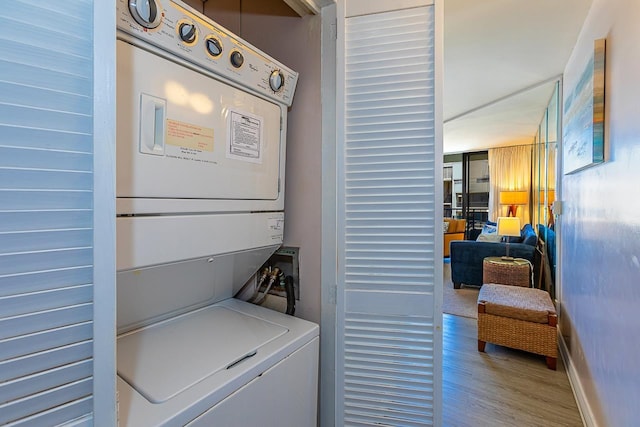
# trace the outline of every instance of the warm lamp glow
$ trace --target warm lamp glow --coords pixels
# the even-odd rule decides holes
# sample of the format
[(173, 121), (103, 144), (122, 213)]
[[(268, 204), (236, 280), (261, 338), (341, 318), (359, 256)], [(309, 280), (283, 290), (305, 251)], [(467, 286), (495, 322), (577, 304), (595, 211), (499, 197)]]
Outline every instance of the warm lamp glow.
[(550, 189), (548, 190), (547, 191), (547, 196), (545, 199), (545, 193), (544, 191), (540, 191), (540, 200), (542, 204), (547, 205), (551, 205), (552, 202), (555, 201), (555, 191), (554, 189)]
[[(497, 222), (497, 234), (504, 236), (520, 236), (520, 219), (517, 217), (498, 217)], [(509, 241), (507, 238), (506, 247), (506, 256), (502, 259), (511, 259), (509, 256)]]
[(527, 203), (528, 199), (528, 195), (526, 191), (501, 191), (499, 195), (500, 204), (509, 205), (522, 205)]
[(497, 221), (497, 234), (504, 236), (520, 236), (520, 219), (517, 217), (499, 217)]
[(511, 217), (515, 217), (517, 209), (517, 205), (523, 205), (527, 204), (528, 200), (528, 193), (525, 191), (501, 191), (499, 194), (499, 203), (503, 205), (509, 205), (507, 216)]

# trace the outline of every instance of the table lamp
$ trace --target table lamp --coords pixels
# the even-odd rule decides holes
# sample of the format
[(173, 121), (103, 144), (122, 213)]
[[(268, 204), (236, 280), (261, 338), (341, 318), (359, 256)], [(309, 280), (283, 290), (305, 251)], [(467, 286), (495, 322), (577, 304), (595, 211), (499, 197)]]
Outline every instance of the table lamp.
[(527, 191), (500, 191), (499, 196), (499, 203), (503, 205), (509, 205), (508, 210), (507, 217), (515, 217), (516, 215), (518, 205), (523, 205), (527, 204), (528, 200), (528, 195)]
[[(499, 217), (497, 221), (497, 234), (503, 236), (509, 237), (510, 236), (520, 236), (520, 219), (517, 217)], [(509, 256), (509, 240), (507, 237), (506, 242), (506, 256), (502, 257), (502, 259), (507, 260), (512, 260), (513, 258)]]

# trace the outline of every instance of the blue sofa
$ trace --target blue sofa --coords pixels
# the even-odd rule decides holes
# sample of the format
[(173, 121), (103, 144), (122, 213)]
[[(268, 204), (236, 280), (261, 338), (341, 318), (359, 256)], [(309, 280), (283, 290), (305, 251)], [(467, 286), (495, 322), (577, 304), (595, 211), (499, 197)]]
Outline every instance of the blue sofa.
[[(482, 286), (483, 282), (483, 261), (485, 257), (500, 256), (506, 256), (506, 243), (500, 242), (470, 241), (452, 241), (450, 245), (451, 278), (455, 289), (459, 289), (461, 284), (478, 286)], [(530, 224), (525, 224), (521, 231), (521, 238), (512, 239), (509, 248), (509, 255), (513, 257), (528, 259), (533, 265), (535, 252), (537, 241), (537, 235)]]

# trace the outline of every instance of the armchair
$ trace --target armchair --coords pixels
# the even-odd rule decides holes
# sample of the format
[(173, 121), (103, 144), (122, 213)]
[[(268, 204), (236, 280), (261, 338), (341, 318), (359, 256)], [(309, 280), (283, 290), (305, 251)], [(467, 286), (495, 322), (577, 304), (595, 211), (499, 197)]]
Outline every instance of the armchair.
[(462, 219), (444, 218), (444, 222), (448, 223), (448, 227), (444, 234), (443, 253), (444, 257), (450, 257), (450, 242), (456, 240), (464, 240), (465, 236), (466, 220)]

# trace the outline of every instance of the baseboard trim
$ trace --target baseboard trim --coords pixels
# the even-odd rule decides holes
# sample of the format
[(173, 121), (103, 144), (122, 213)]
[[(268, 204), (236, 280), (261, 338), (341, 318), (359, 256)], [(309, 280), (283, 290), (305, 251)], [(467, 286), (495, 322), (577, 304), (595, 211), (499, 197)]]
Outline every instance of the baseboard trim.
[(572, 363), (566, 343), (558, 327), (558, 342), (561, 356), (565, 366), (570, 384), (572, 390), (584, 425), (586, 427), (599, 427), (596, 421), (592, 410), (574, 364)]

